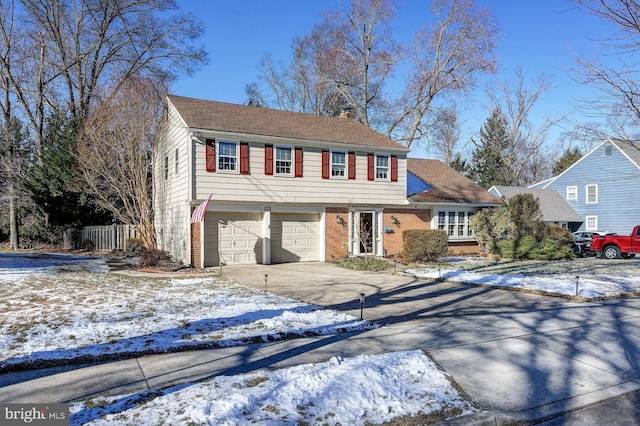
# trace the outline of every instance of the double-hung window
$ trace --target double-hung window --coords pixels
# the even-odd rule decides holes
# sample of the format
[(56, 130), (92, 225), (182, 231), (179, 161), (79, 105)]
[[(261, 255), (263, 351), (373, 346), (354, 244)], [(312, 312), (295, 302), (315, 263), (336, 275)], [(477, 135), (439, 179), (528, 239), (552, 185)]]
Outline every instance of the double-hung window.
[(346, 176), (347, 163), (346, 162), (347, 157), (345, 152), (339, 152), (335, 151), (331, 153), (331, 178), (345, 178)]
[(598, 188), (597, 184), (590, 184), (586, 186), (586, 204), (594, 204), (598, 203)]
[(389, 180), (389, 156), (381, 155), (376, 155), (375, 172), (375, 176), (376, 180)]
[(578, 196), (577, 195), (577, 186), (567, 186), (566, 189), (566, 199), (569, 200), (577, 200)]
[(275, 147), (275, 175), (288, 176), (292, 175), (292, 147)]
[(221, 172), (238, 172), (238, 143), (233, 142), (218, 141), (218, 170)]

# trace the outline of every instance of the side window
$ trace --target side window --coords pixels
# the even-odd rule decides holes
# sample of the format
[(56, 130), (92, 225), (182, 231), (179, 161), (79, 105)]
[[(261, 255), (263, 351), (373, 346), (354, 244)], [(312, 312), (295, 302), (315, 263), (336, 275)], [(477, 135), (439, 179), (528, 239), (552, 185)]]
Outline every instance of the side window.
[(331, 178), (345, 178), (347, 175), (347, 163), (346, 161), (347, 157), (345, 152), (340, 152), (334, 151), (336, 152), (331, 152)]
[(238, 168), (238, 144), (234, 142), (230, 142), (220, 141), (218, 143), (218, 147), (217, 151), (218, 155), (218, 171), (223, 172), (237, 172)]
[(176, 148), (175, 150), (174, 165), (175, 171), (175, 175), (178, 176), (179, 174), (179, 148)]
[(595, 184), (591, 184), (586, 186), (586, 203), (589, 204), (594, 204), (598, 203), (598, 186)]
[(289, 147), (275, 147), (275, 175), (286, 176), (292, 176), (292, 149)]
[(566, 199), (569, 200), (577, 200), (577, 186), (567, 186), (566, 189)]

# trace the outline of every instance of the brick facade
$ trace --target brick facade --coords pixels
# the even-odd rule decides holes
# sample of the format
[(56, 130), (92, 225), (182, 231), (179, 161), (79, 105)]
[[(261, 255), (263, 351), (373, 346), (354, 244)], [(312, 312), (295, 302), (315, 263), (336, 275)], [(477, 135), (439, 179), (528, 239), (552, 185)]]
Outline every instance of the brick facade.
[(331, 261), (348, 256), (349, 252), (348, 241), (348, 231), (349, 213), (348, 208), (334, 208), (328, 207), (326, 210), (326, 236), (325, 261)]
[(199, 268), (204, 266), (201, 263), (201, 242), (200, 235), (202, 223), (192, 223), (191, 244), (191, 263), (194, 267)]
[(451, 255), (477, 255), (481, 254), (480, 247), (476, 241), (467, 241), (457, 242), (449, 242), (449, 248), (448, 253)]
[(413, 229), (430, 229), (431, 215), (431, 211), (423, 209), (411, 209), (393, 208), (383, 210), (383, 227), (390, 228), (392, 232), (384, 232), (383, 243), (386, 256), (397, 256), (401, 254), (402, 250), (403, 231)]

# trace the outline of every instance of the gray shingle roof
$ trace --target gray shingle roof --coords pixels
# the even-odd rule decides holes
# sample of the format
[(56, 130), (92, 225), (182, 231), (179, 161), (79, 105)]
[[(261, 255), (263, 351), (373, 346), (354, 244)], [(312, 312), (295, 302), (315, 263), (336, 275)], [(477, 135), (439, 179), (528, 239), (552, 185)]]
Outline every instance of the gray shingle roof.
[(621, 151), (627, 155), (636, 166), (636, 167), (640, 168), (640, 143), (625, 140), (615, 139), (611, 139), (611, 142), (618, 147)]
[(584, 221), (557, 191), (552, 189), (536, 189), (520, 187), (504, 186), (495, 186), (491, 189), (495, 189), (499, 194), (507, 199), (511, 198), (516, 195), (528, 193), (534, 195), (539, 201), (540, 209), (544, 221), (549, 222), (582, 222)]
[(189, 127), (195, 129), (286, 138), (301, 140), (342, 143), (397, 150), (408, 151), (404, 146), (362, 124), (353, 118), (331, 117), (286, 111), (191, 98), (168, 94), (168, 98), (178, 111)]
[(409, 158), (407, 161), (407, 169), (416, 176), (434, 187), (436, 189), (430, 189), (408, 197), (410, 201), (418, 202), (439, 203), (458, 203), (480, 205), (495, 205), (500, 204), (500, 200), (478, 185), (442, 162), (438, 160), (428, 159), (415, 159)]

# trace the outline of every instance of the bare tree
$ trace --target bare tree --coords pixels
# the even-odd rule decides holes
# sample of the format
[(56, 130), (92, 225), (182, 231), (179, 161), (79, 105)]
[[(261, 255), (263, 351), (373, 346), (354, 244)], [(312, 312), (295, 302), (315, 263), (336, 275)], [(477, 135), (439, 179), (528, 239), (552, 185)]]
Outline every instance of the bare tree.
[(433, 0), (432, 11), (437, 20), (433, 27), (425, 26), (416, 34), (412, 45), (409, 49), (410, 72), (406, 84), (406, 88), (401, 101), (402, 108), (388, 128), (387, 134), (403, 142), (409, 148), (414, 141), (423, 139), (427, 133), (428, 115), (435, 99), (468, 92), (475, 87), (476, 79), (480, 73), (495, 73), (496, 63), (494, 51), (497, 34), (497, 25), (487, 8), (477, 8), (472, 0)]
[[(334, 114), (341, 108), (350, 108), (364, 124), (388, 135), (410, 147), (415, 140), (427, 140), (427, 130), (437, 110), (432, 103), (473, 90), (478, 74), (495, 72), (494, 51), (497, 27), (488, 9), (476, 7), (473, 0), (435, 0), (431, 2), (436, 22), (433, 26), (425, 26), (419, 30), (410, 46), (402, 47), (393, 39), (392, 26), (395, 16), (396, 2), (392, 0), (351, 0), (348, 7), (327, 11), (322, 21), (315, 25), (308, 36), (294, 41), (294, 59), (290, 64), (275, 66), (269, 56), (260, 65), (261, 79), (264, 84), (261, 91), (257, 85), (248, 85), (247, 91), (251, 99), (259, 103), (270, 98), (264, 93), (271, 93), (278, 108), (322, 114)], [(405, 85), (404, 93), (399, 97), (384, 92), (392, 76)]]
[(78, 149), (79, 168), (85, 192), (96, 199), (101, 206), (115, 215), (121, 222), (132, 226), (139, 232), (146, 247), (153, 250), (156, 246), (151, 210), (151, 157), (162, 113), (164, 91), (157, 91), (162, 85), (152, 80), (131, 78), (123, 83), (119, 83), (118, 90), (93, 113), (85, 119)]
[(23, 141), (21, 125), (15, 113), (14, 100), (11, 77), (12, 67), (14, 62), (12, 58), (18, 41), (16, 30), (15, 8), (13, 2), (0, 3), (0, 68), (2, 72), (0, 76), (0, 108), (2, 115), (0, 119), (1, 126), (0, 133), (0, 176), (3, 184), (1, 189), (5, 193), (8, 200), (9, 238), (9, 250), (15, 250), (19, 248), (18, 218), (17, 213), (19, 202), (19, 191), (24, 162), (27, 156), (23, 148)]
[[(344, 108), (350, 108), (365, 125), (374, 126), (385, 102), (383, 88), (395, 65), (400, 59), (400, 48), (391, 35), (391, 24), (394, 18), (395, 0), (352, 0), (347, 7), (326, 11), (321, 22), (313, 26), (308, 36), (294, 39), (292, 59), (290, 63), (275, 65), (270, 56), (266, 56), (259, 65), (260, 79), (264, 84), (264, 90), (274, 97), (276, 106), (283, 109), (330, 115), (338, 113)], [(253, 97), (267, 99), (266, 94)]]
[[(12, 145), (8, 125), (18, 121), (28, 125), (31, 146), (21, 147), (23, 157), (30, 157), (42, 167), (42, 145), (47, 117), (54, 115), (68, 116), (74, 123), (80, 124), (99, 107), (100, 102), (109, 100), (111, 93), (116, 93), (120, 85), (134, 77), (170, 82), (179, 72), (194, 70), (207, 60), (206, 53), (192, 42), (202, 34), (201, 23), (191, 15), (175, 13), (177, 5), (175, 0), (0, 0), (0, 93), (2, 97), (3, 155)], [(10, 172), (7, 167), (17, 164), (10, 155), (4, 155), (5, 175), (14, 179), (6, 181), (8, 194), (17, 194), (12, 182), (17, 178), (16, 169)], [(10, 195), (11, 241), (17, 241), (17, 223), (14, 195)]]
[[(595, 88), (602, 95), (595, 99), (583, 100), (582, 105), (586, 110), (601, 116), (606, 115), (618, 122), (610, 127), (609, 131), (619, 138), (628, 138), (631, 132), (637, 138), (640, 125), (640, 70), (636, 58), (640, 42), (640, 3), (636, 0), (617, 0), (613, 1), (591, 0), (574, 0), (579, 9), (612, 25), (615, 31), (611, 36), (603, 40), (598, 40), (603, 51), (595, 54), (585, 55), (573, 54), (579, 66), (573, 70), (573, 77), (579, 82)], [(622, 119), (623, 123), (618, 123)]]
[(438, 109), (433, 118), (433, 121), (429, 127), (429, 144), (435, 151), (445, 164), (450, 166), (461, 160), (466, 144), (459, 148), (461, 136), (461, 124), (455, 104), (446, 108)]
[(503, 150), (501, 160), (509, 172), (508, 181), (514, 185), (522, 185), (532, 183), (545, 177), (550, 172), (548, 159), (543, 147), (549, 129), (557, 123), (559, 119), (544, 118), (539, 126), (534, 126), (531, 122), (531, 114), (543, 94), (549, 87), (548, 77), (543, 74), (536, 78), (529, 87), (526, 81), (526, 74), (519, 68), (515, 73), (515, 80), (511, 82), (504, 82), (487, 87), (487, 93), (492, 111), (499, 108), (505, 120), (507, 147)]

